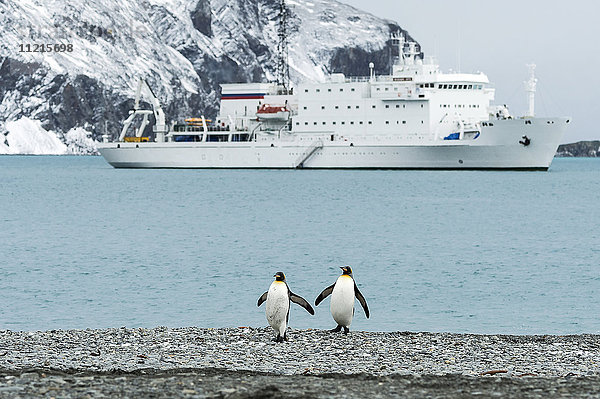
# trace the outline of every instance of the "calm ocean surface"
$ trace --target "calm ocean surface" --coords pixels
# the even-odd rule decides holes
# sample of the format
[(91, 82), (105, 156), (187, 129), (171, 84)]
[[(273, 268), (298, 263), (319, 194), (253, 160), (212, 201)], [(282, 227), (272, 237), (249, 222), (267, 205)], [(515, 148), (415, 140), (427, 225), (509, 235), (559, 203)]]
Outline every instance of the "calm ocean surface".
[[(527, 334), (600, 333), (600, 159), (555, 159), (550, 172), (320, 171), (115, 170), (100, 157), (0, 157), (0, 163), (0, 329), (22, 330), (111, 327), (198, 326), (204, 327), (265, 326), (264, 307), (256, 308), (257, 298), (268, 289), (275, 271), (285, 271), (291, 290), (312, 302), (321, 290), (335, 281), (342, 265), (350, 265), (372, 312), (369, 321), (358, 306), (352, 329), (375, 331), (397, 330)], [(294, 304), (289, 318), (292, 328), (334, 328), (327, 299), (312, 316)]]

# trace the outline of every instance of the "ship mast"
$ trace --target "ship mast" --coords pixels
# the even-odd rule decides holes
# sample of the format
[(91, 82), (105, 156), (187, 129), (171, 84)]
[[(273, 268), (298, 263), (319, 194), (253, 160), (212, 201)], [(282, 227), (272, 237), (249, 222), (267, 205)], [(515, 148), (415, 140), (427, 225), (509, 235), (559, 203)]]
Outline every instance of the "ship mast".
[(288, 45), (287, 24), (288, 14), (289, 12), (285, 0), (280, 0), (279, 20), (278, 37), (278, 44), (277, 79), (277, 83), (279, 87), (280, 94), (288, 94), (291, 92), (290, 87), (289, 66), (288, 59)]
[(535, 96), (537, 81), (538, 81), (535, 76), (535, 72), (536, 64), (528, 64), (527, 66), (530, 72), (530, 76), (529, 80), (525, 82), (526, 91), (528, 94), (528, 114), (527, 116), (531, 117), (535, 117)]

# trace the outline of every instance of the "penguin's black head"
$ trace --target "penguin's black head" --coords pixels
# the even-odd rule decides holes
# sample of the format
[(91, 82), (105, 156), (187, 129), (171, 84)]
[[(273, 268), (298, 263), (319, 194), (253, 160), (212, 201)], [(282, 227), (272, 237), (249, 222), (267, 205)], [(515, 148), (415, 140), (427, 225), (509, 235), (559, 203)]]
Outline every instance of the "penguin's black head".
[(343, 273), (343, 275), (352, 275), (352, 270), (350, 266), (342, 266), (344, 267), (339, 267), (342, 269)]
[(277, 272), (274, 276), (276, 281), (285, 281), (285, 276), (283, 272)]

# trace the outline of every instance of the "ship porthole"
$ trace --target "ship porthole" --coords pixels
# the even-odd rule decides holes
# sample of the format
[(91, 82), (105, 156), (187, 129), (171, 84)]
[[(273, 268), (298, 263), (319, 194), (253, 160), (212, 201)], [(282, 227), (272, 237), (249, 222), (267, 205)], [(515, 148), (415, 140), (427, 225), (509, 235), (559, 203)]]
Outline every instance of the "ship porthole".
[(459, 165), (460, 164), (463, 164), (463, 160), (458, 160)]
[(139, 148), (139, 145), (136, 144), (136, 148)]
[(120, 148), (120, 144), (117, 144), (117, 148)]

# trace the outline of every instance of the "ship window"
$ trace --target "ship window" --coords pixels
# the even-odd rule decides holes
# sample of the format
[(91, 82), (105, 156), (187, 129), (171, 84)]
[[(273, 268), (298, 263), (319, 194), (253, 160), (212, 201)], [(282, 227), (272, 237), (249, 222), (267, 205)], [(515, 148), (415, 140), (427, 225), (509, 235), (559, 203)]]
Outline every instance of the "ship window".
[(359, 121), (359, 124), (362, 125), (363, 123), (363, 121)]
[(317, 125), (317, 122), (314, 122), (314, 125)]
[(398, 104), (396, 104), (396, 108), (400, 108), (400, 105)]
[(443, 89), (448, 89), (448, 85), (446, 84), (444, 84), (443, 87)]
[(351, 121), (350, 124), (353, 125), (354, 125), (354, 121)]
[(299, 126), (301, 124), (298, 122), (296, 122), (296, 125)]
[(424, 106), (425, 105), (421, 104), (421, 108), (424, 108)]
[(222, 135), (224, 134), (209, 134), (211, 135), (207, 135), (207, 137), (206, 141), (211, 142), (224, 142), (228, 141), (229, 136), (228, 134)]
[(331, 123), (334, 125), (336, 125), (336, 122), (334, 121)]
[(307, 106), (304, 106), (303, 109), (306, 110), (307, 110)]
[(440, 84), (439, 86), (438, 84), (438, 89), (442, 89), (443, 87), (444, 86)]
[(344, 125), (345, 125), (345, 121), (342, 121), (341, 124)]
[(338, 107), (336, 104), (335, 109), (339, 109), (339, 105)]
[(339, 91), (342, 92), (345, 90), (342, 88), (340, 88)]
[(307, 89), (305, 89), (305, 93), (308, 93), (310, 91)]
[(351, 109), (351, 105), (349, 105), (348, 104), (347, 109)]
[(389, 109), (389, 105), (387, 103), (385, 106), (386, 109)]
[(463, 89), (463, 85), (459, 85), (458, 89), (459, 87), (459, 89)]
[(385, 87), (385, 91), (389, 91), (389, 88), (387, 87)]
[(371, 125), (372, 125), (372, 121), (368, 121), (368, 124)]
[(406, 106), (407, 105), (403, 104), (403, 108), (406, 108)]
[(316, 89), (317, 94), (319, 91), (320, 93), (320, 89)]
[(468, 85), (468, 88), (469, 90), (473, 88), (473, 85)]
[(424, 124), (424, 121), (422, 119), (421, 123)]
[(325, 106), (321, 106), (321, 109), (324, 110), (325, 108)]
[(326, 122), (322, 122), (322, 125), (326, 125)]
[(359, 106), (358, 105), (354, 108), (359, 109)]
[(453, 89), (457, 89), (458, 85), (453, 85)]
[(406, 124), (406, 121), (402, 121), (402, 124)]
[(372, 108), (375, 109), (376, 109), (376, 105), (372, 105)]
[(351, 91), (354, 92), (355, 90), (355, 88), (351, 88)]
[(333, 90), (330, 88), (329, 87), (328, 92), (331, 92)]
[(388, 121), (385, 122), (387, 126), (388, 125), (391, 123)]
[(305, 122), (305, 125), (308, 125), (308, 122)]
[(422, 84), (420, 84), (420, 88), (423, 88), (425, 86)]
[(249, 134), (233, 134), (232, 136), (232, 140), (233, 142), (248, 141), (249, 137)]

